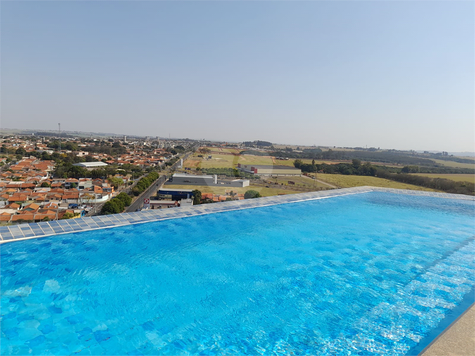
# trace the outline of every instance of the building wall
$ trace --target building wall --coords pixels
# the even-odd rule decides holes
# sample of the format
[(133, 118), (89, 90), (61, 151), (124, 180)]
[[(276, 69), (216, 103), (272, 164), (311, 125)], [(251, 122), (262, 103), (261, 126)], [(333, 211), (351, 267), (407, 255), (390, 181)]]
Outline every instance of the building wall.
[(188, 184), (193, 185), (214, 185), (214, 178), (202, 177), (173, 177), (172, 183), (178, 185), (184, 185)]
[(258, 168), (256, 174), (261, 175), (300, 175), (301, 171), (297, 169), (274, 169), (272, 168), (268, 169)]
[(226, 181), (218, 180), (218, 184), (217, 182), (216, 186), (237, 187), (246, 187), (250, 185), (250, 181), (248, 180), (240, 180)]

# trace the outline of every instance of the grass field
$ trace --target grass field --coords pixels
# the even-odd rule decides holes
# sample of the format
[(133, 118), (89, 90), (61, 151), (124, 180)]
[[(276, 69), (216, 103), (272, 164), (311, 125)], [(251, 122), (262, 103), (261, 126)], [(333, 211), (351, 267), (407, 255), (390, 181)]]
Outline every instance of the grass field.
[[(209, 153), (202, 153), (198, 152), (187, 159), (184, 163), (184, 167), (193, 169), (198, 168), (235, 168), (238, 163), (244, 164), (265, 165), (280, 165), (293, 167), (295, 159), (283, 160), (276, 159), (275, 157), (269, 156), (245, 155), (238, 155), (241, 150), (232, 148), (223, 148), (209, 147), (210, 151)], [(316, 165), (324, 163), (328, 164), (351, 163), (351, 160), (341, 160), (337, 161), (321, 160), (315, 160)], [(396, 164), (388, 164), (377, 162), (372, 162), (372, 164), (396, 167), (401, 167)], [(306, 164), (312, 164), (312, 159), (300, 159)], [(207, 156), (213, 157), (208, 160)], [(204, 157), (197, 157), (200, 155)]]
[[(277, 183), (292, 189), (292, 187), (296, 187), (300, 189), (305, 189), (308, 191), (312, 191), (317, 190), (320, 188), (329, 188), (329, 186), (321, 183), (309, 178), (303, 176), (301, 177), (297, 176), (293, 177), (287, 176), (288, 177), (264, 178), (266, 182), (273, 183)], [(289, 184), (289, 180), (295, 183), (295, 185)]]
[(339, 174), (318, 174), (317, 179), (324, 181), (342, 188), (356, 187), (359, 186), (367, 186), (382, 187), (400, 189), (420, 190), (429, 191), (435, 191), (435, 190), (423, 187), (393, 181), (381, 178), (368, 176), (339, 175)]
[(469, 163), (462, 163), (451, 161), (440, 160), (434, 159), (430, 159), (440, 165), (449, 167), (460, 168), (470, 168), (474, 169), (475, 167), (475, 160), (473, 164)]
[(427, 173), (415, 173), (415, 175), (427, 177), (432, 178), (442, 178), (452, 180), (457, 182), (461, 182), (465, 181), (468, 182), (475, 183), (475, 175), (469, 174), (441, 174), (433, 173), (435, 174)]
[(265, 186), (257, 185), (251, 185), (248, 187), (239, 188), (237, 187), (230, 187), (208, 186), (182, 185), (171, 185), (167, 184), (165, 187), (172, 189), (195, 189), (199, 190), (203, 193), (223, 194), (227, 191), (232, 191), (236, 193), (240, 193), (244, 194), (247, 190), (254, 190), (259, 192), (263, 196), (273, 196), (281, 194), (289, 194), (302, 193), (302, 191), (293, 190), (276, 188), (271, 187), (267, 188)]
[[(275, 160), (269, 156), (265, 156), (243, 155), (237, 156), (230, 154), (209, 153), (213, 157), (210, 159), (206, 158), (209, 154), (203, 154), (204, 157), (198, 157), (201, 153), (196, 153), (184, 162), (184, 166), (188, 168), (232, 168), (236, 167), (238, 163), (244, 164), (267, 165), (281, 165), (281, 162), (290, 162), (288, 161), (281, 161)], [(293, 166), (293, 160), (292, 163)]]

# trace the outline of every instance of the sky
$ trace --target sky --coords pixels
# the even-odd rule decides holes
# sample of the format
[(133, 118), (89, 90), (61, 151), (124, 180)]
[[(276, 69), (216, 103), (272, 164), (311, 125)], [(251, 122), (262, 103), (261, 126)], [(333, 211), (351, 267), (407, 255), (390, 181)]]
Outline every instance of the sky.
[(263, 140), (285, 144), (451, 151), (475, 151), (474, 26), (475, 2), (469, 1), (316, 1), (1, 1), (1, 128), (56, 130), (59, 122), (63, 131), (110, 132), (120, 134), (232, 141)]

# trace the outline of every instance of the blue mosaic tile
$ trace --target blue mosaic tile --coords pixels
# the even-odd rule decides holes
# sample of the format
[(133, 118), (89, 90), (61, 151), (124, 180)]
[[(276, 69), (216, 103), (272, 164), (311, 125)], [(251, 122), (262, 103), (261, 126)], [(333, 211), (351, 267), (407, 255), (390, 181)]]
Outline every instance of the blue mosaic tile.
[(23, 232), (18, 229), (13, 229), (13, 230), (11, 229), (10, 231), (13, 237), (17, 238), (20, 237), (24, 237)]
[(78, 222), (76, 220), (78, 219), (72, 219), (68, 221), (69, 225), (72, 227), (76, 228), (78, 226)]
[(35, 224), (36, 225), (30, 226), (33, 232), (34, 231), (35, 233), (39, 232), (42, 232), (43, 231), (40, 227)]
[(24, 237), (30, 237), (35, 236), (35, 233), (30, 229), (29, 231), (25, 231), (24, 233)]
[(52, 228), (55, 233), (64, 233), (64, 231), (61, 227), (57, 226), (53, 227)]
[(7, 226), (1, 226), (0, 229), (0, 234), (4, 233), (9, 232), (9, 230)]
[(54, 234), (54, 232), (52, 228), (48, 226), (49, 227), (43, 227), (43, 229), (42, 229), (46, 235)]

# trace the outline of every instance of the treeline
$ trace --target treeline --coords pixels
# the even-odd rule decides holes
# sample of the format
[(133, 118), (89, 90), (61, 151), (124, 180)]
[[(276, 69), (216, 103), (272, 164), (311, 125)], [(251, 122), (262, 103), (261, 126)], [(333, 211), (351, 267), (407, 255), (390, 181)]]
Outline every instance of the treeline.
[(99, 161), (93, 157), (87, 156), (79, 157), (72, 153), (66, 153), (68, 154), (62, 153), (54, 152), (50, 154), (44, 151), (42, 152), (37, 151), (33, 151), (28, 153), (30, 155), (42, 160), (53, 160), (58, 163), (58, 162), (75, 163), (88, 162), (92, 162)]
[(272, 145), (272, 143), (267, 141), (262, 141), (258, 140), (253, 142), (247, 141), (243, 142), (243, 145), (247, 147), (271, 147)]
[(96, 142), (95, 146), (88, 146), (81, 149), (84, 151), (94, 153), (100, 153), (107, 154), (111, 156), (116, 156), (121, 154), (125, 154), (128, 150), (118, 142), (111, 143), (103, 141), (99, 142)]
[(125, 208), (126, 207), (130, 205), (132, 201), (132, 199), (129, 195), (124, 192), (121, 192), (120, 194), (105, 203), (102, 208), (100, 214), (103, 215), (114, 214), (123, 212)]
[(408, 166), (401, 169), (395, 167), (377, 166), (367, 162), (363, 164), (358, 159), (353, 159), (351, 163), (342, 163), (333, 165), (323, 164), (315, 164), (314, 160), (311, 164), (305, 164), (300, 160), (294, 160), (294, 166), (301, 169), (305, 173), (314, 173), (318, 172), (332, 174), (352, 175), (373, 176), (392, 180), (404, 183), (416, 185), (424, 187), (443, 191), (449, 193), (475, 195), (475, 184), (470, 182), (456, 182), (448, 179), (436, 178), (432, 178), (409, 174), (407, 173), (416, 173), (416, 168), (413, 166)]
[(175, 157), (171, 159), (166, 162), (165, 161), (165, 166), (171, 166), (175, 164), (180, 158), (181, 157)]
[(362, 164), (360, 160), (353, 159), (351, 164), (347, 163), (331, 164), (331, 165), (323, 163), (321, 164), (315, 164), (315, 161), (313, 159), (312, 164), (307, 164), (303, 163), (300, 159), (294, 161), (294, 167), (301, 169), (302, 172), (307, 173), (314, 173), (318, 172), (332, 174), (354, 175), (373, 176), (377, 175), (378, 167), (380, 166), (375, 166), (368, 162)]
[(204, 168), (201, 170), (204, 174), (213, 175), (220, 175), (228, 177), (234, 177), (250, 179), (258, 179), (259, 177), (249, 173), (243, 172), (237, 169), (233, 168)]
[(144, 170), (140, 167), (135, 165), (129, 164), (125, 164), (119, 167), (115, 166), (108, 166), (91, 170), (81, 167), (75, 166), (70, 162), (61, 162), (56, 164), (55, 169), (53, 172), (53, 176), (56, 178), (104, 178), (109, 176), (113, 176), (117, 174), (121, 174), (125, 175), (130, 174), (138, 176), (143, 174)]
[(159, 178), (159, 174), (156, 172), (151, 172), (145, 177), (141, 178), (138, 182), (132, 189), (132, 193), (136, 196), (140, 195), (142, 193), (149, 187), (153, 184), (153, 182)]
[(317, 148), (314, 149), (305, 149), (300, 152), (292, 151), (284, 149), (275, 151), (269, 154), (278, 157), (282, 157), (302, 159), (338, 160), (348, 160), (357, 159), (362, 161), (366, 161), (386, 163), (391, 163), (403, 165), (414, 165), (434, 167), (438, 165), (432, 160), (403, 152), (397, 151), (343, 151), (335, 150), (322, 151)]
[(65, 150), (78, 151), (78, 145), (75, 143), (67, 141), (66, 142), (62, 142), (58, 140), (53, 140), (47, 144), (47, 147), (54, 149), (59, 149), (60, 146), (62, 150)]
[(452, 161), (456, 162), (461, 163), (475, 164), (475, 159), (457, 157), (451, 156), (447, 156), (439, 154), (431, 154), (431, 158), (437, 159), (439, 160)]
[(457, 182), (452, 180), (440, 178), (432, 178), (409, 174), (402, 173), (398, 174), (378, 170), (377, 176), (381, 178), (385, 178), (403, 183), (416, 185), (425, 187), (450, 193), (460, 194), (475, 195), (475, 184), (471, 182)]

